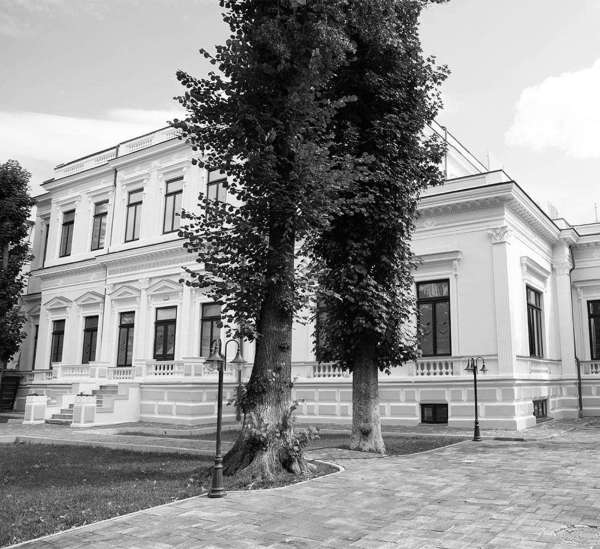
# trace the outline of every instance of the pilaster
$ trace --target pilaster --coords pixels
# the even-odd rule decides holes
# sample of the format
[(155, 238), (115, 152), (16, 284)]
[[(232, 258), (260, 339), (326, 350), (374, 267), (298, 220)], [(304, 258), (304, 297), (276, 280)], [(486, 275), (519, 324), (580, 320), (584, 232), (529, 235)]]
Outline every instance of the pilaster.
[(567, 243), (561, 240), (554, 248), (553, 257), (553, 267), (556, 283), (558, 315), (557, 319), (558, 323), (560, 338), (560, 346), (562, 365), (562, 374), (566, 376), (576, 376), (576, 355), (574, 338), (573, 307), (570, 274), (573, 265), (571, 260), (569, 247)]

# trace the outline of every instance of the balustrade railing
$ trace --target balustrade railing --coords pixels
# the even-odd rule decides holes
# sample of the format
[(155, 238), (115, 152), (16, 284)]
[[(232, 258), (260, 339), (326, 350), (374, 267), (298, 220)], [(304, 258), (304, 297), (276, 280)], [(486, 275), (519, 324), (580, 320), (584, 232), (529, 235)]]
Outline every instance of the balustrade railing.
[(436, 359), (424, 358), (422, 359), (418, 359), (415, 365), (415, 376), (422, 376), (426, 377), (431, 376), (455, 376), (454, 363), (454, 359), (452, 358)]
[(600, 376), (600, 361), (593, 361), (581, 361), (582, 371), (583, 375)]
[(60, 365), (60, 367), (56, 369), (56, 377), (75, 378), (85, 377), (89, 377), (89, 365)]
[(56, 372), (50, 369), (37, 369), (32, 372), (33, 382), (43, 382), (53, 380)]
[(155, 361), (147, 364), (146, 375), (156, 377), (163, 377), (167, 376), (174, 377), (179, 377), (184, 376), (185, 371), (183, 362), (179, 361)]
[(349, 372), (340, 368), (332, 363), (317, 363), (313, 365), (313, 378), (338, 378), (349, 377)]
[(134, 367), (112, 367), (107, 369), (107, 373), (108, 379), (117, 380), (134, 380)]

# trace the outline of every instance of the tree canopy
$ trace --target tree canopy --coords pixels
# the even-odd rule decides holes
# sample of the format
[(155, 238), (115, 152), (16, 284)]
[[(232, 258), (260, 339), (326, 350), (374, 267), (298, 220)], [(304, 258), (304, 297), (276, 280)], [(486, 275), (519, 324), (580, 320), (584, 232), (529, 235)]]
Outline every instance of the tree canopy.
[(24, 335), (22, 329), (24, 318), (19, 310), (19, 300), (26, 283), (26, 275), (22, 269), (29, 258), (30, 248), (29, 244), (30, 214), (34, 201), (29, 195), (28, 186), (30, 175), (17, 161), (9, 160), (0, 166), (0, 252), (1, 256), (0, 273), (0, 364), (5, 364), (17, 351)]

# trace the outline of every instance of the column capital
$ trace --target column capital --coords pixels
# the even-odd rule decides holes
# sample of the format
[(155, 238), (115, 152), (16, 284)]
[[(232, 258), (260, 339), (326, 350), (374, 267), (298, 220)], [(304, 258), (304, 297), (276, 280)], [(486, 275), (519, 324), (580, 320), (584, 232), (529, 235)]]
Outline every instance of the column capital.
[(500, 226), (495, 228), (489, 229), (487, 233), (491, 243), (494, 244), (509, 243), (510, 234), (511, 232), (507, 225), (503, 225), (505, 226)]

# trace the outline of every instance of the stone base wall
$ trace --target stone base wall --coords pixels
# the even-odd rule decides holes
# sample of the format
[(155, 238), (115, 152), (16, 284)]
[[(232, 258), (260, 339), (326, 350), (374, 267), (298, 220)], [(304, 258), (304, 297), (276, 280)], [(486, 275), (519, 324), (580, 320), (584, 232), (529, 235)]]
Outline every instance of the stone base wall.
[[(514, 380), (485, 378), (478, 381), (478, 405), (481, 428), (521, 430), (536, 424), (536, 419), (533, 415), (533, 400), (547, 399), (548, 417), (562, 418), (567, 417), (577, 417), (577, 389), (575, 381), (525, 380)], [(473, 426), (474, 410), (474, 393), (472, 379), (467, 378), (459, 380), (445, 379), (423, 382), (411, 382), (388, 380), (380, 380), (380, 412), (383, 425), (400, 425), (413, 426), (421, 423), (421, 404), (448, 404), (448, 426), (468, 429)], [(350, 424), (352, 420), (352, 388), (350, 380), (337, 380), (333, 382), (295, 382), (293, 398), (300, 401), (297, 414), (298, 420), (307, 423), (337, 423)], [(600, 382), (597, 389), (598, 414), (600, 416)]]
[[(175, 424), (192, 426), (196, 425), (215, 424), (217, 409), (217, 383), (190, 384), (172, 383), (145, 383), (140, 385), (140, 417), (141, 421)], [(223, 422), (235, 422), (236, 412), (234, 405), (227, 406), (227, 402), (235, 395), (237, 385), (232, 383), (225, 383), (223, 395)]]

